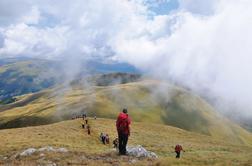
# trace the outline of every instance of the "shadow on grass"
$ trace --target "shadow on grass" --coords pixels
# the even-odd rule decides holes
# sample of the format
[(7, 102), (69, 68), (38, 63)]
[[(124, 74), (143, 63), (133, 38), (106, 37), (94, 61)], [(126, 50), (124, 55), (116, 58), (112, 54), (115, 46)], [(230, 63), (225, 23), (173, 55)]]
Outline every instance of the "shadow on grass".
[(0, 124), (0, 129), (17, 128), (23, 127), (32, 126), (44, 125), (53, 123), (58, 122), (62, 120), (62, 118), (52, 117), (45, 117), (29, 116), (22, 116), (24, 117), (16, 118), (5, 123)]

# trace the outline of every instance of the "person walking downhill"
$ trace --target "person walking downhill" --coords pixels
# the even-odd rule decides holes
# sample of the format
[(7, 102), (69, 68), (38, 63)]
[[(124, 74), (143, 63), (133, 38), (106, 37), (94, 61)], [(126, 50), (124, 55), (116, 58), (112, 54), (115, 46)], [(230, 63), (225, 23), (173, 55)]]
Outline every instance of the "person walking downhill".
[(114, 148), (116, 148), (117, 150), (118, 146), (118, 141), (119, 143), (118, 138), (116, 138), (113, 142)]
[(91, 133), (90, 126), (88, 123), (87, 127), (88, 135), (92, 134)]
[(109, 135), (107, 134), (106, 133), (105, 139), (105, 143), (108, 144), (110, 143)]
[(123, 109), (123, 111), (119, 114), (116, 122), (116, 126), (118, 134), (119, 144), (119, 155), (126, 155), (126, 148), (128, 140), (128, 138), (130, 135), (130, 125), (131, 121), (129, 115), (128, 116), (128, 111), (127, 109)]
[(176, 158), (180, 158), (180, 155), (181, 151), (185, 152), (182, 147), (181, 145), (177, 144), (175, 147)]
[(85, 124), (83, 120), (82, 124), (82, 128), (85, 129)]
[(103, 144), (105, 145), (105, 138), (106, 140), (105, 134), (101, 133), (100, 136), (100, 138)]

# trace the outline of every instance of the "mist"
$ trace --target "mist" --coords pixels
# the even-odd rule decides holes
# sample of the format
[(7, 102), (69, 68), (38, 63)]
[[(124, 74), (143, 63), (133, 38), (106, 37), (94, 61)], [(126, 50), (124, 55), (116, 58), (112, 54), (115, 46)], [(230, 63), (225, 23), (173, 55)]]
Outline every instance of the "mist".
[[(151, 6), (170, 5), (170, 1), (126, 0), (92, 0), (83, 1), (79, 0), (73, 1), (38, 1), (26, 0), (21, 4), (15, 0), (2, 0), (0, 6), (0, 57), (15, 57), (24, 56), (49, 59), (59, 59), (64, 61), (64, 73), (69, 84), (83, 68), (82, 62), (91, 59), (107, 62), (125, 62), (135, 66), (146, 74), (158, 79), (174, 82), (208, 99), (219, 111), (229, 114), (240, 115), (252, 117), (252, 75), (248, 72), (252, 71), (252, 46), (252, 2), (248, 0), (208, 0), (204, 1), (194, 0), (177, 0), (178, 5), (170, 8), (164, 15), (152, 10)], [(13, 6), (7, 11), (3, 9), (8, 6)]]

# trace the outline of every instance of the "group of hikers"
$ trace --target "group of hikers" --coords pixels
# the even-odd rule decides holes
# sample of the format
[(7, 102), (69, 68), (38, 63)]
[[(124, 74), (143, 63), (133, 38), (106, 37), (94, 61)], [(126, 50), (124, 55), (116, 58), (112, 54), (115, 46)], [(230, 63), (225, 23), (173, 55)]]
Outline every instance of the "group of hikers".
[[(86, 113), (85, 113), (81, 115), (72, 116), (72, 120), (81, 118), (82, 120), (81, 125), (83, 129), (87, 129), (87, 132), (89, 136), (91, 133), (91, 128), (88, 122), (88, 119)], [(96, 120), (96, 116), (94, 116), (95, 121)]]
[(72, 120), (82, 118), (83, 120), (87, 117), (86, 113), (84, 113), (80, 115), (74, 115), (72, 116)]
[(109, 135), (104, 133), (101, 133), (100, 135), (100, 139), (103, 144), (106, 145), (104, 144), (109, 144), (110, 143), (109, 139)]
[[(118, 136), (118, 140), (114, 140), (117, 141), (118, 141), (119, 149), (119, 154), (122, 155), (126, 155), (127, 153), (126, 148), (128, 140), (128, 138), (130, 135), (130, 128), (131, 120), (128, 114), (128, 110), (127, 109), (123, 109), (123, 111), (119, 114), (117, 118), (116, 125)], [(176, 158), (180, 158), (180, 155), (181, 151), (185, 152), (182, 147), (181, 145), (177, 144), (175, 147)]]
[[(126, 148), (129, 136), (130, 136), (130, 128), (131, 120), (128, 114), (128, 110), (125, 108), (119, 114), (116, 121), (116, 127), (118, 136), (119, 137), (114, 140), (113, 141), (114, 148), (118, 149), (119, 151), (119, 155), (127, 155), (127, 151)], [(83, 118), (82, 128), (85, 128), (85, 125), (87, 125), (87, 129), (89, 136), (91, 132), (90, 129), (90, 125), (88, 124), (88, 120), (86, 114), (83, 114), (82, 118)], [(103, 144), (108, 144), (110, 143), (109, 139), (109, 135), (104, 133), (101, 133), (100, 135), (100, 139)], [(176, 158), (180, 158), (180, 155), (181, 151), (185, 152), (183, 149), (181, 145), (177, 144), (175, 147)], [(96, 115), (95, 118), (96, 120)]]
[(91, 128), (88, 122), (88, 118), (87, 118), (86, 114), (84, 114), (79, 118), (82, 118), (82, 122), (81, 125), (83, 129), (87, 128), (87, 132), (89, 136), (91, 133)]
[[(110, 144), (110, 139), (108, 134), (102, 133), (100, 135), (100, 140), (104, 145), (109, 144)], [(113, 148), (114, 148), (118, 149), (119, 145), (118, 137), (117, 139), (116, 137), (113, 141)]]

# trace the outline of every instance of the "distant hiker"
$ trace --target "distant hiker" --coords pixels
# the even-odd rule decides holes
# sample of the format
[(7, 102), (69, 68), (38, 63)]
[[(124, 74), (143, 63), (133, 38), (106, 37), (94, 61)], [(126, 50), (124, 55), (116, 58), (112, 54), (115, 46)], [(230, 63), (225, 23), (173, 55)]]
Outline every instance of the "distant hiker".
[(85, 124), (86, 123), (82, 122), (82, 128), (85, 129)]
[(100, 138), (103, 144), (105, 145), (106, 142), (105, 141), (106, 137), (105, 134), (101, 133), (100, 136)]
[(84, 121), (85, 119), (85, 117), (83, 113), (82, 118)]
[(113, 142), (114, 148), (116, 148), (117, 150), (118, 146), (118, 138), (116, 138)]
[(105, 139), (105, 143), (108, 144), (110, 143), (109, 139), (109, 135), (107, 134), (106, 133)]
[(88, 123), (88, 119), (86, 117), (85, 121), (87, 125)]
[(90, 126), (88, 123), (87, 127), (88, 135), (92, 134), (91, 133)]
[(94, 117), (95, 121), (97, 118), (95, 115)]
[(181, 145), (177, 144), (175, 147), (176, 158), (180, 158), (180, 153), (181, 151), (185, 152), (182, 147)]
[(130, 135), (130, 128), (129, 126), (131, 122), (130, 118), (127, 113), (128, 113), (127, 109), (123, 109), (123, 110), (118, 116), (116, 123), (117, 130), (118, 134), (119, 142), (119, 154), (122, 155), (126, 155), (126, 148), (128, 140), (128, 138)]

